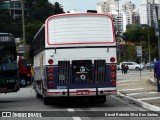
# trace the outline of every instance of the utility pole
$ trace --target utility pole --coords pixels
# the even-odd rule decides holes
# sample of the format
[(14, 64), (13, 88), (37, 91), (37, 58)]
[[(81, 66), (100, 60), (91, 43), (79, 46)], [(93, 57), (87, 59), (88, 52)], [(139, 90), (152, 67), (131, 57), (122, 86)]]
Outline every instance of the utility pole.
[(26, 46), (25, 33), (25, 28), (24, 15), (24, 2), (25, 1), (21, 0), (21, 4), (22, 12), (22, 23), (23, 31), (23, 35), (24, 49), (24, 57), (26, 54)]
[(119, 53), (118, 51), (119, 55), (118, 53), (119, 59), (120, 62), (121, 58), (121, 54), (120, 41), (120, 34), (119, 21), (119, 1), (121, 0), (118, 0), (118, 14), (117, 25), (117, 29), (118, 33), (117, 31), (118, 35), (117, 33), (118, 39)]
[(150, 16), (149, 11), (149, 5), (148, 0), (147, 1), (147, 12), (148, 26), (148, 50), (149, 58), (150, 70), (151, 73), (151, 61), (150, 48), (150, 38), (149, 25), (149, 14)]
[(159, 27), (158, 20), (157, 7), (154, 2), (154, 0), (153, 0), (154, 10), (154, 14), (156, 15), (153, 15), (155, 20), (154, 19), (155, 23), (155, 30), (158, 41), (158, 57), (160, 60), (160, 40)]

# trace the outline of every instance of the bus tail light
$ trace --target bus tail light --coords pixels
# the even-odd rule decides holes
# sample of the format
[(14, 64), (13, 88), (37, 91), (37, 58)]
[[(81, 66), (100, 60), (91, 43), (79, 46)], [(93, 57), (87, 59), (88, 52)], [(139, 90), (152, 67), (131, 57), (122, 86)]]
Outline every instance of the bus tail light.
[(113, 57), (111, 57), (110, 60), (112, 63), (115, 62), (115, 58)]
[(53, 82), (49, 82), (49, 87), (53, 87), (54, 85), (54, 83)]
[(111, 84), (114, 85), (116, 85), (116, 80), (111, 80)]
[(111, 65), (110, 68), (111, 70), (115, 70), (116, 68), (116, 66), (115, 65)]
[(54, 78), (54, 76), (55, 75), (52, 74), (48, 75), (48, 79), (51, 80), (55, 79)]
[(49, 59), (48, 62), (50, 65), (53, 64), (53, 60), (51, 59)]
[(111, 78), (115, 78), (116, 76), (115, 72), (112, 72), (111, 74)]
[(53, 72), (54, 70), (54, 68), (53, 67), (49, 67), (48, 70), (49, 72)]

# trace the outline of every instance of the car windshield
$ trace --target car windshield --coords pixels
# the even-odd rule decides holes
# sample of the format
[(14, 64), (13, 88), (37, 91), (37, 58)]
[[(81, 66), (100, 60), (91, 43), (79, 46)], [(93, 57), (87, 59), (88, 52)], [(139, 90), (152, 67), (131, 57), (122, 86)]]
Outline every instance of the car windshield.
[(11, 70), (17, 69), (17, 60), (16, 51), (15, 47), (0, 47), (0, 71)]

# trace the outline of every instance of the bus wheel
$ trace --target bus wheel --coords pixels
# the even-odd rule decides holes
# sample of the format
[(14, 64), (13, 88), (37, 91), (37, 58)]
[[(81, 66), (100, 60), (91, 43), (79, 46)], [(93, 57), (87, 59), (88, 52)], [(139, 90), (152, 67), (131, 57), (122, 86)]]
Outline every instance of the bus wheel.
[(49, 105), (49, 100), (46, 96), (45, 98), (44, 96), (43, 101), (45, 105)]
[(22, 87), (26, 87), (27, 83), (27, 81), (25, 77), (21, 77), (23, 78), (20, 78), (20, 86)]
[(100, 104), (101, 103), (105, 103), (106, 101), (106, 96), (100, 96), (98, 97), (99, 99)]
[(36, 93), (36, 97), (39, 98), (43, 98), (41, 97), (43, 96), (38, 93)]

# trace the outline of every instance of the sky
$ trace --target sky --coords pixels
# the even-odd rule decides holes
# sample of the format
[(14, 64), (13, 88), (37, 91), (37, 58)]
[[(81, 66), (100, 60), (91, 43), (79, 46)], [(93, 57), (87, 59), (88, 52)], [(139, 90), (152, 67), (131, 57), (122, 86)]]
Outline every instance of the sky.
[[(75, 10), (79, 12), (86, 12), (88, 10), (96, 10), (96, 3), (100, 0), (49, 0), (50, 2), (51, 3), (58, 2), (62, 5), (65, 12), (73, 10)], [(120, 6), (127, 1), (131, 1), (132, 3), (136, 5), (136, 10), (142, 2), (142, 0), (120, 0)]]

